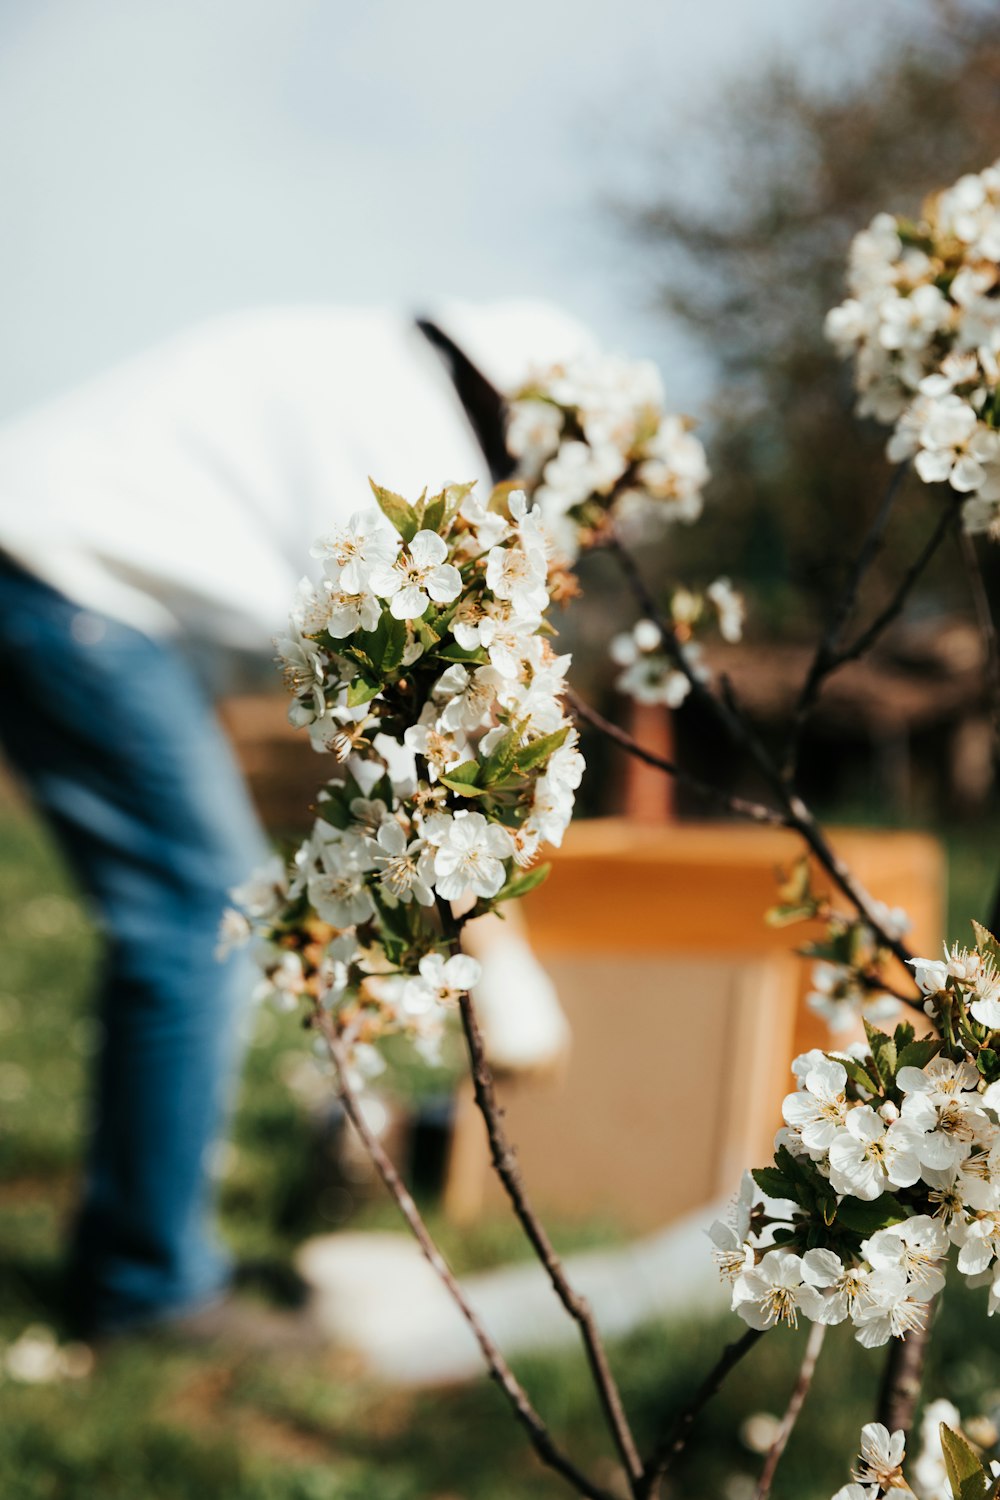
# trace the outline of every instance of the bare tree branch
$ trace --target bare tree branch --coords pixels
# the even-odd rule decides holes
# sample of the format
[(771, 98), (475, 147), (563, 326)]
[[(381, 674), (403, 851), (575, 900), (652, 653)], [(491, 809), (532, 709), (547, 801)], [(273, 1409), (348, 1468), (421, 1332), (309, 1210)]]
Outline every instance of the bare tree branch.
[(790, 826), (784, 814), (764, 804), (729, 794), (681, 770), (674, 762), (638, 744), (632, 736), (601, 714), (571, 689), (567, 689), (566, 697), (575, 715), (589, 723), (635, 758), (674, 777), (676, 781), (699, 795), (724, 807), (738, 816), (763, 824), (782, 827)]
[(891, 600), (862, 633), (858, 635), (852, 644), (844, 648), (838, 655), (837, 667), (858, 659), (867, 652), (884, 631), (899, 615), (910, 593), (939, 548), (948, 531), (957, 520), (964, 497), (959, 495), (946, 504), (922, 549), (906, 573)]
[(856, 606), (860, 587), (869, 569), (882, 549), (885, 531), (908, 464), (903, 462), (894, 469), (881, 504), (866, 535), (822, 636), (796, 704), (783, 771), (788, 779), (794, 776), (802, 730), (827, 678), (839, 665), (839, 650), (844, 630)]
[(638, 1500), (653, 1500), (659, 1492), (660, 1483), (686, 1445), (698, 1415), (721, 1387), (727, 1376), (764, 1335), (761, 1330), (747, 1329), (740, 1338), (727, 1345), (719, 1359), (691, 1400), (676, 1418), (669, 1431), (653, 1451), (646, 1465), (641, 1484), (637, 1492)]
[[(692, 697), (704, 705), (736, 746), (745, 752), (767, 784), (784, 816), (784, 825), (797, 833), (874, 933), (881, 946), (890, 951), (904, 967), (913, 956), (902, 940), (887, 931), (873, 898), (835, 852), (813, 813), (787, 781), (724, 678), (718, 695), (694, 672), (670, 621), (660, 611), (633, 557), (615, 535), (606, 543), (616, 556), (643, 612), (660, 630), (665, 650), (678, 670), (687, 677)], [(922, 1004), (916, 997), (907, 1003), (922, 1012)]]
[(348, 1057), (333, 1018), (317, 1004), (311, 1019), (312, 1024), (322, 1035), (336, 1070), (338, 1098), (384, 1183), (397, 1204), (420, 1247), (472, 1331), (482, 1352), (491, 1376), (503, 1392), (517, 1419), (525, 1429), (541, 1461), (562, 1475), (586, 1500), (614, 1500), (613, 1496), (590, 1481), (556, 1445), (546, 1425), (473, 1308), (443, 1255), (436, 1245), (412, 1197), (378, 1139), (366, 1121), (356, 1093), (350, 1082)]
[(752, 1500), (765, 1500), (770, 1495), (774, 1477), (811, 1386), (816, 1366), (823, 1344), (827, 1325), (815, 1322), (811, 1327), (799, 1372), (784, 1415), (775, 1438), (768, 1453)]
[[(486, 1128), (492, 1164), (510, 1200), (513, 1210), (566, 1312), (578, 1325), (598, 1396), (633, 1492), (643, 1467), (590, 1305), (570, 1285), (564, 1266), (528, 1198), (514, 1148), (507, 1137), (473, 1001), (467, 992), (459, 1000), (461, 1020), (469, 1057), (474, 1096)], [(455, 952), (460, 948), (460, 924), (453, 918), (444, 901), (438, 901), (445, 932)]]
[(915, 1329), (902, 1338), (892, 1340), (886, 1362), (879, 1394), (877, 1418), (891, 1433), (901, 1429), (908, 1437), (913, 1425), (916, 1407), (921, 1391), (927, 1349), (930, 1337), (931, 1311), (929, 1306), (927, 1319), (923, 1328)]

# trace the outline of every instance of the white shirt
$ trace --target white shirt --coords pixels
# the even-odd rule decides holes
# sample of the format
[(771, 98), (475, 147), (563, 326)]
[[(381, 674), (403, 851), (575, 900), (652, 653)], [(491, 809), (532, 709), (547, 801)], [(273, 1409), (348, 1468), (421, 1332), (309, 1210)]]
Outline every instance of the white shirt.
[[(297, 581), (309, 568), (308, 545), (322, 532), (373, 504), (367, 476), (411, 499), (446, 482), (473, 479), (490, 488), (483, 456), (441, 359), (408, 317), (385, 311), (321, 307), (259, 311), (220, 319), (176, 338), (0, 428), (0, 549), (73, 600), (153, 635), (183, 634), (253, 650), (264, 650), (286, 619)], [(490, 377), (508, 386), (543, 364), (589, 346), (589, 336), (569, 318), (544, 304), (514, 303), (435, 310), (434, 316)]]

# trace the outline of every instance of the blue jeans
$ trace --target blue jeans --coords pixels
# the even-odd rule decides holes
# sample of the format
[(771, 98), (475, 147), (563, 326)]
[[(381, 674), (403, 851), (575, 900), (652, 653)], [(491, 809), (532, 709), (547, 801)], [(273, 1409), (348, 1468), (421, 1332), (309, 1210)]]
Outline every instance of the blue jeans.
[(223, 1124), (250, 982), (241, 955), (220, 964), (214, 956), (218, 923), (230, 888), (261, 860), (262, 837), (227, 744), (188, 668), (175, 650), (109, 618), (86, 611), (0, 557), (0, 740), (94, 905), (106, 939), (99, 1017), (102, 1022), (86, 1179), (73, 1247), (70, 1288), (84, 1323), (97, 1332), (168, 1318), (212, 1299), (228, 1283), (231, 1265), (212, 1229), (211, 1149)]

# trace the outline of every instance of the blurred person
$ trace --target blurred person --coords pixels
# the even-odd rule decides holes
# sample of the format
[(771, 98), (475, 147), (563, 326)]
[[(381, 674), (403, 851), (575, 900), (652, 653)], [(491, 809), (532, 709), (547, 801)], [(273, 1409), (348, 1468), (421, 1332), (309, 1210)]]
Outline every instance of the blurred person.
[[(185, 333), (0, 428), (0, 742), (95, 907), (105, 940), (92, 1127), (82, 1201), (72, 1240), (70, 1291), (79, 1322), (93, 1335), (174, 1322), (219, 1305), (232, 1278), (231, 1261), (212, 1229), (211, 1151), (222, 1129), (250, 981), (243, 956), (216, 960), (217, 929), (228, 892), (267, 856), (264, 841), (233, 757), (188, 658), (192, 648), (272, 653), (314, 538), (370, 502), (368, 475), (406, 496), (448, 481), (508, 477), (500, 390), (522, 381), (531, 369), (588, 348), (589, 337), (571, 318), (542, 303), (446, 305), (430, 323), (383, 311), (307, 308), (235, 314)], [(560, 1050), (566, 1026), (550, 986), (521, 938), (488, 945), (481, 997), (495, 1061), (518, 1067)]]

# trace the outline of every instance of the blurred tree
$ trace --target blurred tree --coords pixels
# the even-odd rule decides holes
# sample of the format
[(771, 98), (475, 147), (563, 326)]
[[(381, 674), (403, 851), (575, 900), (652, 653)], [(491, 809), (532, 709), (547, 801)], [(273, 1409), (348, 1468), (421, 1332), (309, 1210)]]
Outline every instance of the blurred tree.
[[(939, 2), (919, 38), (886, 53), (874, 71), (834, 93), (819, 94), (789, 68), (778, 68), (708, 102), (696, 136), (689, 130), (678, 145), (665, 144), (653, 192), (625, 208), (628, 222), (655, 259), (659, 305), (713, 352), (721, 376), (713, 413), (711, 521), (671, 537), (671, 566), (684, 577), (732, 570), (753, 596), (758, 630), (787, 637), (813, 633), (888, 479), (884, 430), (854, 418), (849, 368), (836, 358), (823, 337), (824, 314), (843, 297), (845, 258), (850, 238), (879, 210), (915, 212), (925, 194), (1000, 156), (1000, 9)], [(872, 605), (884, 598), (929, 529), (938, 501), (912, 479), (866, 597)], [(952, 549), (930, 575), (941, 605), (964, 608), (968, 597), (959, 559)]]

